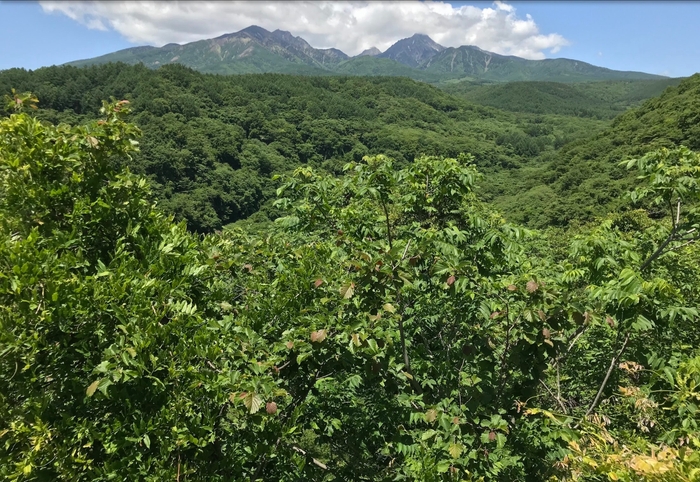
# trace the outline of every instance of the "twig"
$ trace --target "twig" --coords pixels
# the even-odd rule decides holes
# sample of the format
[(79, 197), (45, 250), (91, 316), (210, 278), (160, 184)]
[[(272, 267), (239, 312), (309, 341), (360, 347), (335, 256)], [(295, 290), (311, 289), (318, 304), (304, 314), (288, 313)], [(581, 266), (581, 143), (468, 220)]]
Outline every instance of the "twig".
[(566, 415), (568, 412), (565, 406), (558, 395), (557, 397), (546, 384), (543, 380), (539, 380), (542, 385), (547, 391), (558, 403)]
[(648, 257), (640, 267), (640, 271), (642, 271), (648, 267), (651, 263), (653, 261), (661, 255), (663, 251), (670, 242), (675, 238), (676, 232), (676, 228), (675, 226), (671, 233), (667, 238), (657, 249), (654, 253)]
[[(557, 389), (557, 398), (560, 402), (561, 398), (561, 394), (560, 377), (560, 360), (561, 359), (557, 358), (556, 363), (556, 367), (557, 371), (556, 375)], [(563, 408), (563, 403), (562, 406)]]
[(588, 326), (589, 325), (581, 325), (581, 326), (577, 331), (575, 335), (569, 345), (565, 354), (565, 356), (568, 355), (571, 350), (576, 342), (582, 335), (585, 331)]
[(403, 253), (401, 257), (394, 266), (393, 265), (392, 271), (395, 271), (400, 263), (405, 259), (406, 255), (407, 252), (410, 245), (411, 240), (409, 239), (407, 243)]
[(180, 470), (181, 464), (180, 455), (178, 452), (178, 460), (177, 471), (176, 482), (179, 482), (180, 478)]
[(605, 388), (609, 378), (619, 358), (622, 354), (626, 347), (630, 337), (630, 332), (627, 332), (625, 339), (620, 349), (616, 355), (612, 359), (608, 370), (604, 379), (599, 389), (595, 398), (584, 416), (589, 416), (596, 407)]
[(669, 252), (677, 250), (682, 248), (695, 242), (699, 238), (696, 238), (674, 247), (668, 250)]
[(391, 232), (391, 228), (388, 211), (384, 199), (383, 199), (380, 194), (380, 199), (383, 210), (384, 211), (387, 228), (387, 232), (389, 247), (391, 251), (393, 248), (393, 240)]
[[(313, 463), (324, 470), (328, 470), (328, 467), (323, 463), (316, 459), (312, 457), (310, 457)], [(303, 455), (308, 457), (307, 452), (300, 448), (296, 446), (292, 446), (292, 449)]]

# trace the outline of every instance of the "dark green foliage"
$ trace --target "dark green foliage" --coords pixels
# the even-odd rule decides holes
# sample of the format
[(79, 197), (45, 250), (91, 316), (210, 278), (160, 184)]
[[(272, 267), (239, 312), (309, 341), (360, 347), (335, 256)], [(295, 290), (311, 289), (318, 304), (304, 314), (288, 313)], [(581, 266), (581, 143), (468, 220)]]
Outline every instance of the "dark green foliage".
[[(615, 118), (610, 127), (592, 136), (579, 139), (566, 145), (555, 154), (545, 157), (539, 165), (531, 164), (519, 172), (517, 189), (494, 200), (495, 204), (509, 214), (511, 219), (536, 226), (565, 225), (575, 220), (590, 220), (597, 216), (629, 206), (629, 202), (624, 195), (639, 183), (620, 165), (620, 161), (641, 156), (650, 151), (665, 147), (684, 145), (693, 150), (700, 148), (700, 75), (697, 74), (682, 81), (678, 86), (667, 88), (661, 96), (651, 99)], [(519, 212), (515, 207), (523, 205), (525, 209)]]
[(682, 79), (607, 81), (571, 83), (543, 82), (519, 82), (499, 83), (469, 82), (449, 83), (441, 86), (445, 91), (475, 103), (509, 111), (539, 114), (555, 114), (580, 117), (593, 117), (601, 119), (611, 118), (649, 98), (659, 95), (667, 88), (678, 85)]
[(135, 123), (145, 132), (140, 151), (128, 164), (135, 173), (148, 175), (163, 208), (188, 221), (189, 229), (207, 233), (260, 211), (272, 213), (266, 201), (272, 198), (275, 185), (270, 176), (304, 164), (339, 173), (344, 162), (360, 160), (364, 155), (387, 153), (402, 165), (422, 154), (452, 156), (471, 151), (478, 166), (485, 169), (512, 169), (542, 152), (551, 150), (572, 132), (590, 133), (591, 124), (533, 119), (470, 104), (427, 85), (403, 78), (297, 77), (274, 74), (226, 77), (201, 74), (179, 65), (170, 65), (154, 71), (141, 66), (109, 64), (85, 68), (53, 67), (30, 72), (14, 68), (0, 73), (0, 89), (9, 92), (12, 87), (35, 92), (42, 99), (37, 117), (54, 122), (94, 118), (102, 98), (114, 97), (131, 99)]
[[(641, 171), (643, 184), (630, 198), (672, 208), (656, 221), (643, 210), (618, 214), (579, 228), (542, 233), (511, 226), (480, 200), (475, 188), (481, 177), (470, 154), (451, 158), (424, 156), (400, 164), (381, 154), (345, 164), (342, 178), (304, 165), (280, 179), (275, 208), (284, 214), (260, 236), (237, 230), (206, 236), (193, 235), (153, 206), (146, 180), (120, 168), (137, 149), (138, 128), (125, 122), (127, 102), (104, 103), (99, 119), (77, 127), (55, 126), (18, 111), (36, 101), (31, 95), (12, 93), (7, 108), (14, 113), (0, 121), (0, 419), (0, 478), (18, 481), (194, 480), (279, 481), (375, 480), (466, 481), (558, 480), (600, 474), (628, 481), (692, 480), (700, 470), (697, 401), (700, 376), (698, 314), (700, 155), (683, 147), (658, 151), (620, 167)], [(237, 169), (272, 169), (277, 160), (263, 140), (246, 138)], [(263, 126), (264, 136), (277, 136), (275, 128)]]

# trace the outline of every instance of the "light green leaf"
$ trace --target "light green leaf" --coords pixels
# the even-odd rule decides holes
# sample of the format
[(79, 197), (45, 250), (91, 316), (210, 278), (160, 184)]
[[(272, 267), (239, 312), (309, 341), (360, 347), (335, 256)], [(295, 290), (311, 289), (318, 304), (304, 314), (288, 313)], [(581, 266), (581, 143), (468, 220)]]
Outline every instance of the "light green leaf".
[(250, 414), (254, 414), (259, 411), (262, 406), (263, 402), (262, 398), (256, 394), (251, 392), (247, 394), (243, 400), (246, 407), (249, 411)]
[(348, 299), (352, 297), (354, 293), (355, 284), (351, 282), (349, 283), (344, 285), (340, 288), (340, 292), (341, 296), (345, 299)]
[(95, 381), (89, 385), (86, 391), (87, 396), (90, 397), (94, 394), (98, 387), (101, 380), (97, 380)]

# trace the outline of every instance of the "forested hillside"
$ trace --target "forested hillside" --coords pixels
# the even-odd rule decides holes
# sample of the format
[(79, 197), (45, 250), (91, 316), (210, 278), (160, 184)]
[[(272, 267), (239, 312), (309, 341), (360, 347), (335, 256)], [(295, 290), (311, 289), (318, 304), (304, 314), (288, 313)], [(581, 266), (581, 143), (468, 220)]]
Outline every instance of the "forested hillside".
[(454, 157), (463, 152), (474, 155), (476, 164), (489, 173), (512, 170), (529, 163), (579, 137), (588, 136), (602, 129), (607, 123), (594, 119), (552, 115), (515, 114), (477, 105), (452, 96), (426, 84), (402, 78), (302, 77), (273, 74), (234, 76), (205, 75), (175, 64), (156, 70), (122, 64), (110, 64), (86, 68), (52, 67), (30, 72), (14, 68), (0, 73), (0, 91), (9, 92), (11, 88), (34, 92), (40, 99), (37, 117), (53, 122), (66, 121), (72, 123), (95, 118), (102, 98), (130, 99), (135, 123), (144, 131), (140, 150), (129, 164), (132, 171), (149, 176), (163, 208), (188, 221), (189, 228), (206, 233), (261, 211), (259, 218), (275, 217), (267, 200), (273, 198), (276, 185), (272, 177), (302, 164), (338, 173), (345, 162), (361, 160), (364, 155), (384, 154), (393, 158), (401, 167), (422, 154)]
[(509, 111), (542, 114), (556, 114), (581, 117), (593, 117), (601, 119), (612, 118), (650, 98), (658, 96), (668, 87), (677, 85), (684, 79), (672, 79), (620, 81), (605, 81), (572, 83), (544, 82), (511, 82), (505, 83), (463, 82), (446, 84), (441, 87), (447, 92), (475, 103)]
[(697, 74), (682, 81), (678, 86), (668, 88), (661, 96), (653, 98), (615, 118), (610, 127), (598, 134), (569, 143), (545, 162), (533, 163), (518, 171), (517, 176), (509, 172), (505, 177), (497, 173), (499, 188), (491, 194), (496, 205), (509, 214), (512, 220), (536, 226), (565, 225), (573, 220), (586, 220), (618, 209), (628, 203), (623, 194), (635, 186), (637, 181), (620, 166), (620, 161), (642, 155), (654, 149), (684, 145), (694, 150), (700, 149), (700, 75)]
[[(555, 124), (465, 103), (428, 86), (401, 79), (302, 79), (284, 76), (208, 77), (177, 66), (157, 70), (113, 65), (88, 70), (62, 69), (2, 72), (2, 81), (47, 94), (45, 102), (28, 92), (9, 91), (0, 128), (0, 479), (19, 482), (194, 481), (360, 481), (471, 482), (554, 481), (697, 482), (700, 472), (700, 313), (700, 154), (674, 144), (684, 142), (697, 149), (698, 75), (617, 119), (609, 129), (554, 151)], [(571, 217), (594, 203), (582, 193), (612, 193), (641, 209), (605, 214), (591, 223), (539, 231), (505, 221), (476, 187), (493, 175), (503, 180), (523, 161), (541, 162), (545, 154), (556, 169), (545, 180)], [(187, 229), (208, 230), (253, 208), (268, 194), (275, 197), (276, 221), (257, 231), (239, 227), (203, 235)], [(521, 139), (543, 139), (543, 154), (518, 152), (518, 143), (497, 140), (508, 133)], [(190, 226), (175, 222), (161, 208), (188, 210)], [(154, 204), (148, 180), (123, 166), (151, 175), (163, 205)], [(100, 103), (98, 98), (115, 93), (131, 99)], [(426, 146), (443, 154), (455, 157), (419, 155)], [(360, 154), (384, 147), (391, 157)], [(620, 158), (658, 149), (620, 164)], [(636, 178), (636, 189), (626, 189), (628, 175)], [(281, 172), (277, 185), (268, 176)]]

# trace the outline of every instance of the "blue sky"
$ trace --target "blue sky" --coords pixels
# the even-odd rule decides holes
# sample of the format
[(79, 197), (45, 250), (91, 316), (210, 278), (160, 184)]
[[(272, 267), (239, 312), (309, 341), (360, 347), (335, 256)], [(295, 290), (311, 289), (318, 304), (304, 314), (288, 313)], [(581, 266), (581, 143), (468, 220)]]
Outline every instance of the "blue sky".
[[(600, 2), (592, 1), (567, 2), (549, 1), (507, 1), (514, 8), (518, 18), (524, 18), (529, 13), (536, 24), (540, 34), (559, 34), (568, 42), (552, 55), (550, 48), (541, 50), (549, 58), (562, 57), (571, 58), (618, 70), (634, 70), (671, 76), (687, 76), (700, 71), (700, 28), (696, 27), (700, 16), (700, 2), (639, 1)], [(96, 56), (137, 45), (156, 44), (160, 42), (139, 39), (157, 39), (160, 18), (156, 18), (147, 33), (128, 30), (128, 26), (118, 32), (109, 24), (119, 13), (104, 15), (105, 30), (89, 29), (86, 25), (57, 11), (48, 14), (37, 2), (0, 2), (0, 18), (4, 19), (0, 33), (0, 70), (15, 67), (31, 69)], [(276, 25), (274, 19), (262, 18), (259, 24), (268, 28), (282, 28), (301, 36), (317, 47), (325, 47), (322, 35), (306, 35), (292, 24)], [(471, 5), (484, 9), (494, 6), (492, 2), (449, 2), (455, 7)], [(182, 39), (210, 38), (200, 26)], [(406, 2), (389, 3), (391, 8), (404, 7)], [(479, 45), (487, 50), (498, 40), (491, 37), (491, 44)], [(163, 31), (170, 27), (163, 23)], [(329, 34), (327, 42), (333, 41)]]

